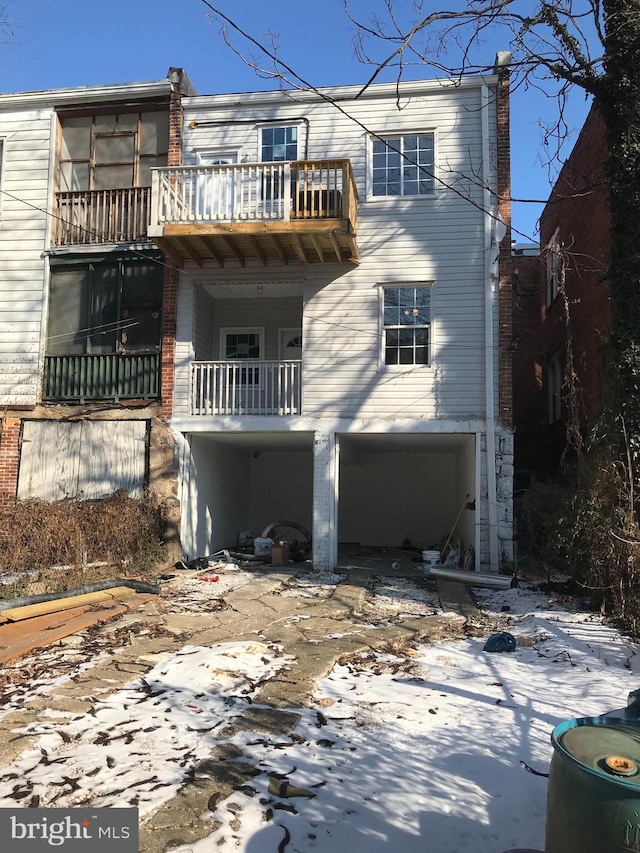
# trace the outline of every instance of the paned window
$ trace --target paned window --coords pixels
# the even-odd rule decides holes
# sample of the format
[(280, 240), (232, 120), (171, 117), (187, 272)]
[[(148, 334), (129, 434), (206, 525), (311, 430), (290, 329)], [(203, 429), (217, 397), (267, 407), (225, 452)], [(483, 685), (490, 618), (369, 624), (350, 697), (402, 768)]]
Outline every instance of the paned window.
[(168, 146), (168, 112), (131, 112), (122, 114), (61, 117), (58, 187), (61, 192), (92, 190), (123, 189), (133, 187), (146, 187), (151, 185), (151, 168), (166, 165)]
[[(261, 127), (261, 161), (265, 163), (298, 160), (298, 126), (293, 126)], [(266, 172), (270, 167), (266, 167), (263, 177), (262, 198), (267, 203), (276, 202), (284, 198), (284, 173), (280, 167), (271, 167), (274, 171)], [(295, 192), (296, 180), (296, 174), (291, 174), (291, 189), (292, 197)]]
[(434, 133), (417, 135), (406, 135), (373, 140), (372, 167), (372, 196), (418, 196), (432, 194), (434, 190)]
[(261, 128), (261, 162), (287, 161), (297, 160), (298, 154), (298, 126), (276, 126), (274, 127), (265, 127)]
[[(264, 344), (264, 330), (260, 328), (223, 328), (220, 332), (220, 339), (221, 357), (226, 361), (237, 361), (241, 363), (245, 361), (258, 361), (263, 358)], [(261, 378), (261, 373), (259, 365), (240, 366), (228, 375), (233, 377), (233, 381), (240, 386), (259, 386)]]
[(428, 284), (419, 286), (384, 286), (383, 291), (383, 331), (384, 361), (385, 365), (429, 365), (429, 351), (431, 315), (431, 288)]

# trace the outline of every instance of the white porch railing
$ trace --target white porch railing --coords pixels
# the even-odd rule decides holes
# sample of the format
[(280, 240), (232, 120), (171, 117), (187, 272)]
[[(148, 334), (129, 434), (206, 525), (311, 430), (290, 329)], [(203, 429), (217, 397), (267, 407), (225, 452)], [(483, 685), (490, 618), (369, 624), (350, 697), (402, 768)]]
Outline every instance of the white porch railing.
[(357, 193), (349, 160), (322, 160), (316, 161), (268, 162), (156, 168), (152, 174), (152, 226), (229, 221), (324, 219), (330, 218), (349, 219), (355, 224)]
[(194, 362), (192, 368), (191, 415), (207, 415), (301, 415), (301, 361), (252, 361), (243, 359), (234, 361)]

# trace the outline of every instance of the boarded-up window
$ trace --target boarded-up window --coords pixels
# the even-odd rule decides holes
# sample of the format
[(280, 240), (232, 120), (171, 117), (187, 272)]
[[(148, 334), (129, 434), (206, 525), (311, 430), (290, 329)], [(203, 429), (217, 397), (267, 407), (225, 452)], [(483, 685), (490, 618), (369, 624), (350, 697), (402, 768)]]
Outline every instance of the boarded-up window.
[(123, 488), (131, 497), (140, 497), (144, 490), (147, 468), (147, 442), (148, 422), (141, 421), (84, 421), (80, 422), (24, 421), (18, 488), (18, 499), (36, 498), (48, 501), (68, 499), (97, 499), (106, 497)]

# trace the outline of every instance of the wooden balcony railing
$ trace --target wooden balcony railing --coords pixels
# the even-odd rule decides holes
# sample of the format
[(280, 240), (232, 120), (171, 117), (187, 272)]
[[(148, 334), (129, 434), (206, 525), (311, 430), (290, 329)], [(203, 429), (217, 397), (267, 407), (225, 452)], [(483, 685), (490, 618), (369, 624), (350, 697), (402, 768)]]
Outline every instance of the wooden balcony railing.
[(188, 257), (200, 264), (205, 259), (212, 259), (222, 267), (229, 260), (244, 265), (247, 258), (256, 258), (265, 266), (272, 260), (288, 263), (291, 258), (306, 263), (312, 262), (359, 261), (356, 239), (358, 195), (350, 160), (328, 160), (240, 163), (203, 166), (162, 167), (152, 170), (152, 210), (148, 235), (180, 264)]
[(326, 219), (333, 218), (355, 221), (355, 203), (357, 193), (349, 159), (310, 161), (264, 162), (199, 166), (163, 167), (154, 170), (152, 225), (236, 221), (310, 219)]
[(70, 400), (82, 402), (89, 400), (153, 399), (159, 398), (160, 353), (146, 353), (130, 354), (112, 353), (97, 355), (50, 355), (45, 357), (43, 384), (43, 400)]
[(195, 362), (192, 367), (191, 415), (299, 415), (301, 411), (301, 361), (260, 361), (239, 360), (235, 361)]
[(56, 208), (55, 213), (54, 245), (61, 246), (133, 242), (147, 238), (147, 231), (149, 223), (151, 187), (134, 187), (133, 188), (66, 192), (57, 192), (55, 199)]

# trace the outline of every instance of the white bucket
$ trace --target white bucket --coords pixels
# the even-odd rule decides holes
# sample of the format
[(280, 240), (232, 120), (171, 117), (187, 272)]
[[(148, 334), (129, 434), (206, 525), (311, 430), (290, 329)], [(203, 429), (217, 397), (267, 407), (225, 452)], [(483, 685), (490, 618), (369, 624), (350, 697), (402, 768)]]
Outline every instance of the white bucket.
[(440, 563), (441, 555), (441, 551), (429, 550), (422, 550), (422, 556), (423, 566), (424, 570), (428, 572), (432, 566)]
[(258, 537), (253, 540), (254, 550), (254, 555), (267, 557), (271, 556), (273, 541), (270, 537)]

